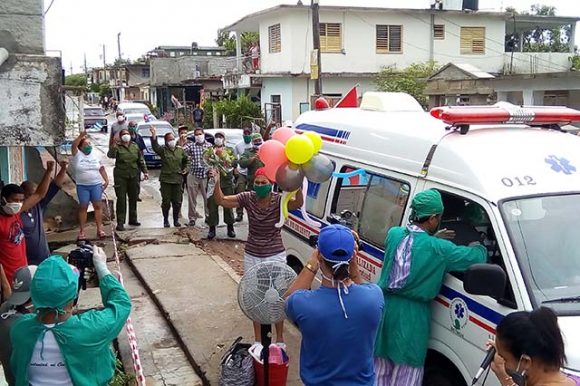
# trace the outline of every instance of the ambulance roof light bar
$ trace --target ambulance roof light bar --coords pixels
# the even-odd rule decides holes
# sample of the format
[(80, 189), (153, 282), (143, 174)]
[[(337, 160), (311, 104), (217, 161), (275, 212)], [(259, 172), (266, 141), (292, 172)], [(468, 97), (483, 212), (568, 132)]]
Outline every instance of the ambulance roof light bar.
[(469, 129), (469, 125), (476, 124), (526, 124), (532, 126), (539, 126), (552, 128), (578, 121), (580, 121), (580, 111), (564, 107), (528, 106), (518, 106), (505, 102), (499, 102), (494, 105), (486, 106), (452, 106), (438, 107), (431, 110), (431, 115), (436, 118), (450, 125), (448, 129), (456, 128), (460, 130), (461, 134), (466, 134)]

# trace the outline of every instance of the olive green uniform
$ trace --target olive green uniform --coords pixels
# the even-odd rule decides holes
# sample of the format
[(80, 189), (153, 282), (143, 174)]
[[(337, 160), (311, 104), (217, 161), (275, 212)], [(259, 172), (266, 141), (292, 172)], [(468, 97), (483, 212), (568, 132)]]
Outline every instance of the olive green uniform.
[(129, 203), (129, 223), (137, 223), (137, 203), (139, 187), (140, 172), (147, 173), (146, 165), (142, 153), (137, 144), (131, 142), (127, 144), (113, 144), (109, 149), (107, 156), (116, 160), (114, 171), (113, 170), (115, 192), (117, 197), (116, 207), (117, 223), (123, 225), (126, 223), (127, 199)]
[(151, 142), (153, 150), (161, 159), (161, 168), (159, 180), (162, 199), (161, 206), (165, 222), (167, 222), (170, 207), (173, 207), (173, 215), (174, 223), (178, 223), (182, 203), (183, 193), (183, 171), (188, 170), (188, 159), (182, 147), (176, 146), (173, 150), (166, 146), (160, 146), (156, 137), (152, 137)]
[(258, 157), (257, 150), (253, 149), (247, 149), (242, 155), (239, 161), (239, 165), (243, 168), (247, 168), (247, 190), (252, 190), (254, 182), (255, 176), (256, 171), (264, 165)]
[[(234, 195), (234, 180), (233, 171), (238, 163), (234, 163), (232, 170), (226, 174), (220, 173), (220, 186), (222, 191), (225, 196)], [(208, 226), (213, 227), (217, 226), (219, 223), (219, 207), (216, 202), (213, 195), (208, 198), (208, 207), (209, 215), (207, 221)], [(232, 209), (223, 207), (223, 211), (224, 223), (228, 225), (234, 225), (235, 220)], [(229, 153), (230, 157), (235, 159), (233, 148), (225, 147), (225, 151)]]

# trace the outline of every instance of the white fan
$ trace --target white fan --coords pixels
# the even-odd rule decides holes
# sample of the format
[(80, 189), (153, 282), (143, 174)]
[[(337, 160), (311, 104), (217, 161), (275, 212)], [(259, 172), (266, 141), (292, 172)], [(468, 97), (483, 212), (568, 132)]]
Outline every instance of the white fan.
[(261, 324), (261, 343), (264, 348), (262, 352), (264, 367), (264, 385), (268, 386), (269, 382), (269, 365), (269, 347), (271, 343), (271, 325), (285, 320), (285, 301), (283, 296), (286, 292), (296, 277), (296, 273), (286, 264), (282, 262), (265, 262), (256, 265), (248, 270), (244, 275), (241, 280), (238, 287), (238, 302), (241, 309), (247, 317), (253, 321)]

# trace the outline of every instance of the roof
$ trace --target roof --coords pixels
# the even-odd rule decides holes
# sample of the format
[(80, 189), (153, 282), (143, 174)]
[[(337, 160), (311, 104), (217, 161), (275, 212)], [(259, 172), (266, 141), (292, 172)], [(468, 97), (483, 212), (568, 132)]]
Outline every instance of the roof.
[[(492, 17), (501, 18), (507, 20), (512, 20), (513, 18), (511, 13), (500, 12), (496, 11), (485, 11), (469, 12), (457, 10), (439, 10), (427, 9), (405, 8), (370, 7), (348, 6), (320, 6), (320, 12), (336, 11), (341, 12), (350, 11), (376, 13), (376, 12), (423, 13), (429, 14), (434, 13), (445, 14), (467, 14), (486, 15)], [(307, 5), (292, 5), (282, 4), (246, 15), (237, 21), (219, 30), (222, 31), (251, 31), (256, 29), (254, 23), (263, 17), (272, 14), (291, 10), (306, 11), (311, 8)], [(580, 20), (580, 17), (539, 16), (527, 15), (517, 15), (516, 20), (528, 21), (536, 26), (538, 22), (545, 23), (550, 23), (569, 24)]]
[(470, 64), (462, 63), (449, 63), (440, 69), (428, 78), (431, 79), (440, 78), (442, 74), (449, 70), (453, 68), (458, 70), (462, 73), (473, 79), (493, 79), (496, 77), (491, 74), (484, 71)]
[[(496, 203), (502, 199), (527, 195), (580, 191), (580, 137), (564, 133), (533, 128), (522, 125), (495, 125), (474, 127), (465, 135), (446, 130), (444, 123), (423, 112), (378, 112), (350, 108), (308, 112), (301, 115), (295, 123), (296, 128), (304, 130), (314, 130), (322, 134), (325, 140), (322, 152), (344, 160), (352, 160), (368, 165), (369, 169), (379, 171), (385, 168), (422, 179), (422, 170), (432, 146), (436, 147), (426, 178), (479, 196)], [(578, 172), (569, 175), (553, 170), (552, 157), (568, 160), (570, 164), (578, 168)], [(515, 183), (517, 177), (523, 183)]]
[(155, 50), (187, 50), (192, 51), (190, 50), (197, 51), (209, 50), (214, 51), (224, 51), (228, 50), (224, 47), (216, 46), (180, 46), (162, 45), (164, 46), (159, 46), (154, 49)]

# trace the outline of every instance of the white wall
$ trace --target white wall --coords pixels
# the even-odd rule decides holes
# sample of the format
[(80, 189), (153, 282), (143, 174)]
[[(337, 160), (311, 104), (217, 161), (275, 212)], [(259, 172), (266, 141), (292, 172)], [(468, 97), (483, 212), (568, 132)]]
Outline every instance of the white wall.
[(262, 82), (261, 101), (262, 99), (262, 109), (264, 109), (266, 103), (271, 103), (271, 95), (280, 95), (281, 99), (282, 121), (288, 120), (292, 120), (292, 102), (293, 94), (292, 79), (288, 78), (264, 78)]
[[(322, 11), (320, 17), (321, 22), (337, 22), (342, 24), (343, 42), (344, 53), (322, 53), (322, 71), (326, 73), (375, 73), (385, 66), (394, 66), (403, 68), (414, 62), (424, 62), (430, 60), (430, 45), (431, 33), (430, 14), (410, 11), (387, 10), (380, 12), (350, 11)], [(446, 33), (445, 40), (434, 40), (434, 59), (441, 64), (451, 62), (472, 64), (485, 71), (498, 72), (504, 67), (504, 47), (505, 23), (502, 18), (482, 15), (441, 13), (435, 16), (435, 24), (445, 24)], [(302, 74), (310, 72), (310, 53), (312, 49), (312, 38), (311, 19), (307, 8), (300, 10), (287, 10), (271, 14), (260, 21), (260, 32), (262, 59), (262, 73), (283, 73)], [(403, 25), (403, 53), (377, 54), (375, 44), (377, 24)], [(460, 25), (467, 26), (486, 26), (486, 51), (484, 55), (460, 55), (460, 29)], [(281, 52), (274, 54), (268, 53), (268, 27), (277, 23), (281, 24)]]

